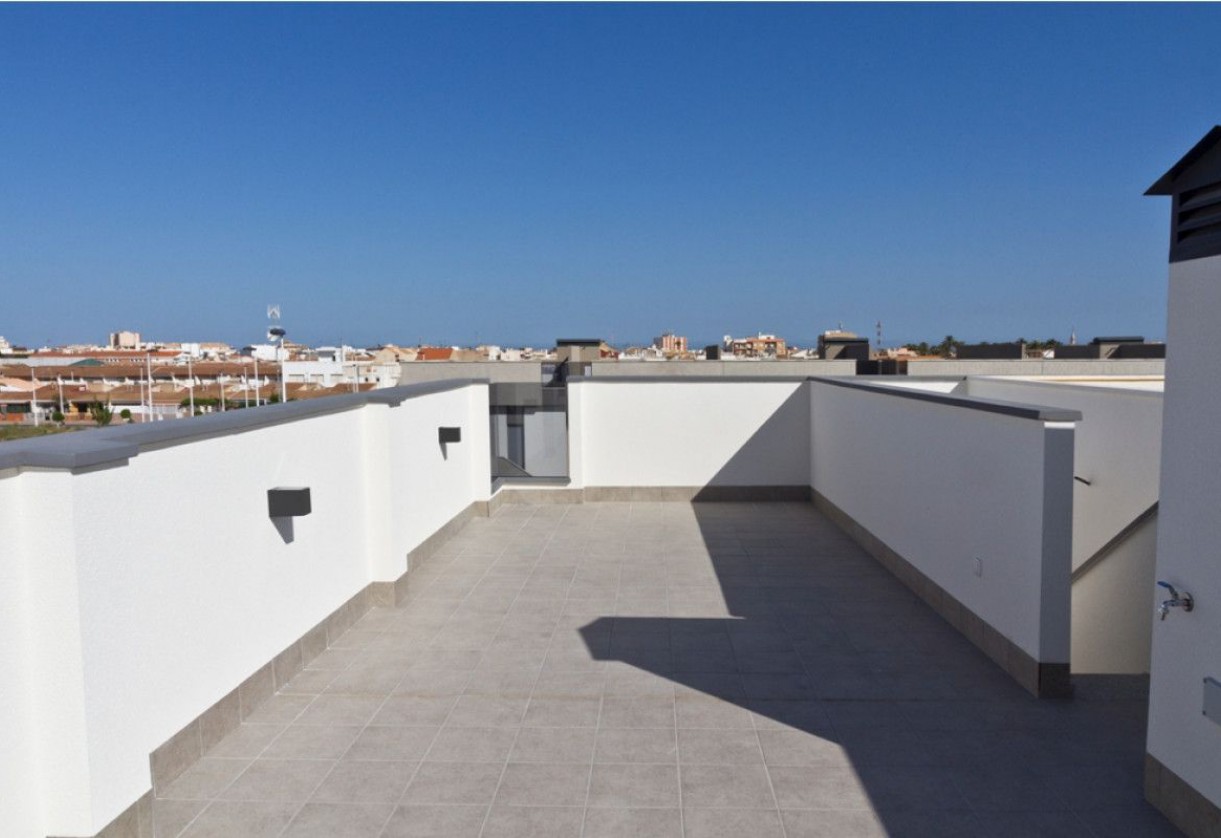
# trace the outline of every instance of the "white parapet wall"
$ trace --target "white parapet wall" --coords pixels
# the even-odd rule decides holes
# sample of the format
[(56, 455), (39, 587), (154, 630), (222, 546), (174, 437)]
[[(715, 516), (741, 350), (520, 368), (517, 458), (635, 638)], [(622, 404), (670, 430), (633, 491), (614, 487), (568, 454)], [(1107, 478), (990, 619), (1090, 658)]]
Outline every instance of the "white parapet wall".
[(811, 381), (812, 485), (817, 497), (831, 505), (1040, 666), (1056, 665), (1066, 677), (1069, 652), (1073, 437), (1077, 412), (999, 403), (874, 384), (839, 382), (824, 379)]
[(570, 473), (573, 487), (805, 487), (809, 485), (809, 401), (804, 380), (691, 380), (591, 378), (569, 381)]
[(1072, 669), (1074, 673), (1148, 673), (1153, 616), (1147, 599), (1154, 584), (1156, 514), (1147, 514), (1158, 501), (1161, 457), (1162, 397), (1160, 380), (1136, 381), (1030, 380), (974, 376), (965, 381), (965, 393), (983, 398), (1039, 404), (1079, 410), (1083, 417), (1076, 431), (1074, 469), (1073, 540)]
[[(407, 554), (456, 515), (488, 497), (487, 386), (479, 383), (455, 382), (220, 414), (150, 427), (128, 425), (0, 448), (0, 527), (8, 540), (0, 562), (0, 626), (6, 638), (4, 688), (0, 692), (0, 784), (0, 833), (6, 836), (93, 835), (139, 799), (150, 787), (149, 754), (372, 582), (393, 582), (407, 570)], [(274, 521), (269, 517), (267, 490), (278, 487), (310, 487), (312, 511), (306, 516)], [(462, 428), (462, 441), (442, 446), (437, 438), (439, 426)]]

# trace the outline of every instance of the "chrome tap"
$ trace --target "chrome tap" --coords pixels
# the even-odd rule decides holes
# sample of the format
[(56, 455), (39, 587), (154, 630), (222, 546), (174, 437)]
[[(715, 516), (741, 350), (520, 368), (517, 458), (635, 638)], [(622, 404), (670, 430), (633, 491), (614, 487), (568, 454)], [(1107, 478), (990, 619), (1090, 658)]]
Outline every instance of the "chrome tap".
[(1194, 607), (1194, 599), (1189, 593), (1185, 592), (1181, 594), (1170, 583), (1163, 581), (1158, 581), (1157, 585), (1167, 589), (1171, 598), (1162, 602), (1158, 609), (1161, 620), (1165, 620), (1168, 613), (1171, 608), (1181, 608), (1186, 612), (1191, 612)]

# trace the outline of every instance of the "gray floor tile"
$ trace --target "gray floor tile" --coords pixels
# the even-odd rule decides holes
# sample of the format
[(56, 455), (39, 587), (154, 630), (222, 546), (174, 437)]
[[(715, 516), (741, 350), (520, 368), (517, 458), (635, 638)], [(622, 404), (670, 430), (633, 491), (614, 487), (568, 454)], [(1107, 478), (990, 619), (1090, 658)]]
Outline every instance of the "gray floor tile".
[(259, 755), (263, 758), (280, 759), (337, 759), (345, 753), (361, 731), (361, 727), (351, 726), (332, 726), (294, 725), (287, 728)]
[(388, 695), (401, 681), (406, 668), (393, 667), (385, 664), (375, 665), (358, 664), (340, 673), (331, 673), (331, 677), (325, 688), (317, 691), (327, 694), (375, 695), (383, 696)]
[[(1071, 812), (1021, 812), (1017, 813), (992, 812), (976, 819), (978, 830), (975, 834), (983, 838), (1028, 838), (1033, 835), (1042, 838), (1077, 838), (1091, 833), (1085, 823)], [(1125, 835), (1134, 834), (1126, 831)]]
[(904, 838), (976, 838), (985, 833), (988, 815), (957, 811), (911, 811), (907, 812), (883, 812), (878, 814), (889, 835)]
[(175, 838), (209, 805), (209, 801), (203, 800), (153, 800), (152, 815), (154, 831), (154, 838)]
[(538, 764), (510, 763), (505, 768), (503, 778), (496, 796), (496, 805), (521, 806), (582, 806), (585, 802), (589, 779), (589, 767), (569, 764)]
[(311, 800), (317, 802), (346, 803), (397, 803), (418, 765), (414, 762), (364, 761), (341, 760), (312, 795)]
[(678, 734), (679, 760), (685, 766), (691, 764), (762, 764), (763, 758), (758, 735), (755, 730), (739, 730), (679, 729)]
[(355, 760), (416, 761), (423, 759), (438, 732), (438, 728), (422, 727), (406, 727), (390, 726), (384, 727), (370, 726), (363, 729), (344, 755), (346, 759)]
[(278, 835), (289, 822), (299, 807), (299, 803), (289, 802), (256, 801), (250, 802), (214, 801), (198, 816), (182, 834), (183, 838), (271, 838)]
[(801, 766), (805, 765), (846, 766), (851, 762), (851, 755), (837, 742), (829, 740), (812, 733), (787, 729), (785, 730), (763, 730), (758, 732), (758, 738), (762, 747), (763, 757), (769, 766)]
[(636, 764), (603, 764), (594, 766), (589, 789), (588, 806), (593, 807), (626, 808), (676, 807), (680, 804), (677, 766)]
[(378, 838), (394, 807), (388, 804), (365, 804), (307, 803), (296, 815), (282, 834), (284, 838), (362, 838)]
[(328, 760), (273, 760), (257, 759), (219, 795), (222, 799), (249, 801), (304, 801), (310, 797), (336, 763)]
[(688, 809), (683, 814), (686, 838), (740, 838), (745, 835), (754, 838), (784, 838), (784, 832), (778, 810), (772, 809)]
[(597, 763), (676, 763), (678, 756), (678, 749), (673, 729), (603, 729), (598, 731), (594, 759)]
[(382, 838), (479, 838), (489, 809), (486, 805), (402, 805), (396, 808), (386, 825)]
[(423, 697), (456, 697), (462, 693), (471, 675), (469, 671), (408, 670), (393, 691), (393, 695), (403, 695)]
[(599, 725), (601, 729), (642, 728), (673, 728), (675, 724), (675, 699), (670, 697), (640, 696), (641, 697), (605, 698), (603, 701)]
[(243, 723), (217, 743), (205, 756), (223, 758), (257, 757), (286, 727), (282, 724), (255, 724)]
[(870, 809), (874, 803), (867, 788), (854, 771), (850, 767), (840, 768), (821, 766), (817, 767), (768, 767), (769, 774), (777, 801), (781, 809)]
[(249, 723), (266, 724), (285, 724), (293, 722), (313, 701), (315, 697), (311, 695), (300, 695), (278, 694), (272, 696), (262, 703), (242, 721)]
[(771, 808), (776, 805), (766, 771), (762, 765), (684, 765), (681, 774), (683, 806), (694, 808)]
[(891, 835), (902, 836), (900, 832), (890, 832), (873, 812), (858, 810), (782, 810), (781, 815), (786, 835), (790, 838), (887, 838)]
[(529, 699), (522, 697), (508, 697), (477, 695), (463, 695), (458, 698), (446, 722), (447, 726), (474, 727), (515, 727), (521, 724)]
[(526, 709), (522, 723), (525, 727), (589, 727), (596, 726), (600, 710), (601, 700), (597, 698), (533, 698)]
[(368, 723), (384, 701), (385, 696), (355, 695), (319, 695), (300, 713), (293, 724), (304, 725), (353, 725), (360, 726)]
[(1149, 805), (1129, 805), (1124, 807), (1081, 811), (1076, 813), (1082, 822), (1086, 824), (1096, 838), (1178, 838), (1182, 833), (1169, 822), (1162, 814)]
[(501, 776), (503, 766), (485, 763), (423, 763), (409, 784), (402, 800), (403, 804), (487, 805), (491, 803)]
[(446, 697), (405, 695), (394, 694), (388, 697), (370, 721), (370, 725), (385, 726), (439, 726), (446, 720), (457, 701), (457, 696)]
[(203, 800), (215, 798), (240, 775), (249, 767), (253, 760), (206, 757), (199, 760), (165, 788), (160, 790), (158, 796), (167, 799)]
[(488, 762), (503, 763), (507, 760), (518, 734), (518, 728), (482, 728), (446, 727), (439, 732), (427, 754), (426, 760), (440, 762)]
[(279, 690), (281, 694), (321, 694), (337, 678), (341, 671), (336, 670), (314, 669), (307, 669), (300, 672)]
[(680, 728), (743, 729), (753, 730), (755, 726), (750, 712), (742, 705), (746, 702), (719, 699), (707, 696), (687, 696), (676, 697), (675, 704), (677, 723)]
[(635, 838), (679, 838), (683, 835), (682, 822), (679, 810), (675, 808), (632, 809), (628, 808), (590, 808), (585, 813), (584, 838), (621, 838), (626, 835)]
[(563, 807), (501, 806), (497, 805), (489, 812), (486, 825), (482, 833), (482, 838), (577, 838), (581, 836), (583, 809), (579, 807)]
[(1068, 806), (1054, 785), (1044, 776), (1024, 766), (976, 766), (969, 769), (955, 771), (953, 776), (954, 782), (974, 811), (981, 812), (1043, 812), (1066, 810)]
[(570, 763), (589, 764), (594, 757), (595, 728), (522, 728), (518, 734), (509, 757), (509, 762), (524, 763)]

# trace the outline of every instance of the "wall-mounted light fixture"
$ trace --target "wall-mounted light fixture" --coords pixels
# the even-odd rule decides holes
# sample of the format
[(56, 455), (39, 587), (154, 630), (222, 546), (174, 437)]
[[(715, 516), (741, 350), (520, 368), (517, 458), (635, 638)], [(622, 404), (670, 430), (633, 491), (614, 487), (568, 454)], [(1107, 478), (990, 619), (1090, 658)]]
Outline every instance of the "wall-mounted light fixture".
[(269, 517), (276, 518), (298, 517), (310, 514), (311, 510), (311, 496), (309, 487), (278, 487), (268, 490), (268, 503)]
[(461, 427), (445, 427), (439, 427), (439, 444), (457, 443), (461, 442)]

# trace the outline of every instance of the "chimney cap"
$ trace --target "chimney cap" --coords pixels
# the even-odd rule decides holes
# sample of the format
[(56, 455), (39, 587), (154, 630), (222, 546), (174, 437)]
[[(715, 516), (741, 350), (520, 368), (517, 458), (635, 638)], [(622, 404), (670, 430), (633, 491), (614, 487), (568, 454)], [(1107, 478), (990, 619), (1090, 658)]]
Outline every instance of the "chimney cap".
[(1221, 126), (1215, 126), (1143, 194), (1147, 196), (1173, 195), (1195, 186), (1221, 181), (1221, 154), (1215, 155), (1210, 154), (1221, 142)]

